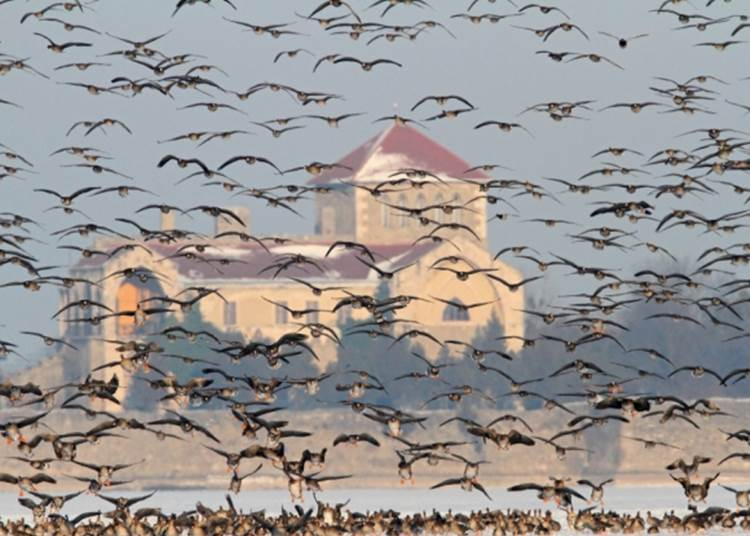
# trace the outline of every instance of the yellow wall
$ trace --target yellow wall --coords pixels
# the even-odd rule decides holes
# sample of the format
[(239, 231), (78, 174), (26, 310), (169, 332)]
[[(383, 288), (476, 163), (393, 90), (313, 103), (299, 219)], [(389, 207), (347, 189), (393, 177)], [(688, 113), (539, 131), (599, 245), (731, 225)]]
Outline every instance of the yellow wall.
[[(415, 208), (437, 204), (463, 205), (479, 194), (477, 186), (453, 182), (446, 186), (436, 181), (419, 189), (411, 188), (402, 192), (388, 192), (376, 197), (361, 189), (356, 190), (356, 240), (365, 243), (396, 243), (411, 242), (431, 231), (435, 225), (421, 226), (416, 219), (409, 218), (399, 210), (385, 207), (384, 203)], [(444, 222), (460, 222), (472, 228), (479, 237), (481, 242), (486, 241), (486, 202), (479, 199), (466, 207), (475, 211), (461, 210), (446, 214), (436, 208), (424, 214), (428, 219)], [(465, 231), (454, 232), (445, 228), (439, 232), (440, 236), (451, 238), (458, 236), (473, 240), (472, 235)], [(373, 187), (375, 183), (367, 185)]]
[[(443, 320), (444, 304), (437, 302), (414, 301), (398, 313), (398, 318), (407, 318), (419, 322), (418, 328), (432, 332), (439, 338), (457, 338), (469, 342), (476, 330), (486, 325), (494, 313), (503, 326), (504, 334), (524, 336), (523, 314), (519, 311), (524, 305), (524, 291), (510, 292), (503, 286), (480, 274), (473, 276), (467, 281), (460, 281), (453, 274), (428, 269), (437, 258), (454, 253), (452, 246), (444, 244), (423, 257), (417, 264), (398, 274), (391, 282), (391, 295), (414, 295), (430, 299), (430, 295), (449, 300), (456, 298), (467, 304), (497, 299), (495, 304), (470, 310), (469, 322)], [(251, 338), (261, 332), (265, 336), (274, 338), (298, 327), (292, 323), (303, 323), (302, 319), (293, 319), (290, 314), (288, 324), (277, 324), (276, 319), (276, 306), (265, 301), (263, 297), (276, 302), (286, 302), (290, 308), (305, 309), (309, 301), (317, 301), (319, 308), (331, 310), (339, 299), (346, 295), (342, 292), (330, 292), (318, 297), (305, 287), (289, 280), (269, 280), (250, 284), (222, 285), (222, 293), (228, 301), (237, 303), (237, 326), (225, 326), (224, 321), (224, 304), (219, 297), (210, 297), (201, 301), (201, 311), (205, 319), (223, 330), (236, 330)], [(477, 266), (497, 268), (496, 274), (510, 281), (518, 281), (523, 275), (517, 270), (491, 258), (486, 249), (457, 237), (463, 254), (474, 261)], [(374, 276), (371, 280), (354, 282), (336, 281), (314, 283), (321, 286), (345, 286), (352, 292), (372, 295), (380, 282)], [(338, 320), (337, 315), (332, 313), (320, 313), (319, 321), (335, 328)], [(519, 351), (521, 342), (509, 340), (504, 347), (511, 351)], [(355, 319), (367, 317), (367, 312), (360, 310), (352, 314)], [(398, 333), (407, 328), (398, 327), (394, 332)]]
[[(412, 327), (426, 330), (440, 339), (457, 339), (470, 342), (476, 331), (484, 326), (494, 313), (501, 323), (505, 335), (524, 336), (524, 318), (520, 310), (524, 305), (524, 291), (510, 292), (503, 286), (482, 275), (473, 276), (467, 281), (460, 281), (453, 274), (428, 269), (441, 256), (460, 254), (470, 259), (476, 266), (497, 268), (496, 274), (510, 281), (521, 280), (520, 271), (493, 259), (484, 242), (478, 242), (465, 232), (451, 233), (447, 231), (439, 233), (454, 241), (461, 248), (459, 253), (450, 243), (443, 243), (421, 258), (416, 265), (398, 274), (391, 282), (391, 295), (414, 295), (429, 299), (430, 295), (450, 300), (456, 298), (467, 304), (496, 299), (492, 305), (471, 310), (469, 321), (443, 321), (444, 303), (415, 301), (398, 313), (398, 317), (412, 319), (419, 323), (412, 326), (398, 325), (393, 332), (397, 335)], [(273, 340), (300, 327), (293, 324), (306, 321), (289, 317), (286, 324), (277, 323), (276, 306), (262, 299), (283, 302), (295, 309), (308, 308), (308, 302), (317, 302), (319, 308), (330, 310), (345, 293), (338, 291), (316, 296), (306, 287), (286, 279), (221, 281), (192, 280), (179, 273), (171, 261), (159, 262), (159, 257), (138, 249), (119, 255), (105, 265), (80, 274), (95, 280), (127, 267), (145, 267), (162, 274), (160, 284), (163, 293), (172, 297), (188, 286), (207, 286), (220, 289), (227, 300), (236, 304), (236, 325), (225, 324), (225, 304), (219, 297), (211, 296), (201, 300), (199, 307), (204, 319), (219, 330), (241, 332), (247, 340), (263, 336)], [(319, 208), (326, 206), (339, 210), (350, 222), (352, 207), (357, 207), (355, 228), (343, 227), (357, 236), (340, 235), (337, 214), (336, 236), (320, 237), (325, 241), (347, 238), (370, 244), (401, 243), (412, 240), (429, 230), (408, 219), (409, 225), (401, 225), (401, 219), (390, 208), (388, 227), (383, 227), (381, 204), (368, 193), (358, 189), (348, 197), (340, 194), (321, 195)], [(95, 339), (129, 339), (133, 318), (107, 320), (91, 334), (92, 338), (87, 342), (91, 368), (119, 358), (113, 346)], [(92, 297), (115, 310), (131, 310), (149, 292), (119, 278), (110, 278), (103, 282)], [(418, 206), (420, 192), (424, 195), (423, 203), (454, 202), (449, 192), (459, 192), (458, 205), (479, 194), (476, 186), (452, 183), (450, 188), (425, 187), (421, 190), (404, 192), (404, 198), (391, 194), (392, 203)], [(372, 273), (370, 279), (351, 281), (313, 281), (317, 286), (343, 286), (356, 293), (373, 295), (380, 281)], [(460, 220), (486, 239), (486, 204), (483, 200), (471, 205), (479, 213), (462, 212)], [(319, 365), (323, 369), (336, 355), (336, 347), (323, 339), (311, 342), (321, 358)], [(119, 367), (98, 373), (97, 378), (109, 378), (114, 370), (120, 377), (122, 388), (118, 394), (123, 399), (131, 379)], [(339, 319), (336, 314), (321, 312), (318, 321), (335, 328)], [(506, 341), (505, 350), (520, 351), (520, 341)], [(436, 356), (439, 350), (434, 344), (424, 343), (429, 356)], [(352, 311), (354, 319), (366, 319), (367, 311)], [(82, 296), (63, 295), (60, 303), (67, 303)], [(97, 244), (101, 250), (114, 244)], [(428, 216), (437, 219), (434, 211)], [(447, 214), (444, 221), (452, 221)], [(109, 405), (108, 410), (119, 409)], [(63, 330), (70, 326), (61, 324)]]

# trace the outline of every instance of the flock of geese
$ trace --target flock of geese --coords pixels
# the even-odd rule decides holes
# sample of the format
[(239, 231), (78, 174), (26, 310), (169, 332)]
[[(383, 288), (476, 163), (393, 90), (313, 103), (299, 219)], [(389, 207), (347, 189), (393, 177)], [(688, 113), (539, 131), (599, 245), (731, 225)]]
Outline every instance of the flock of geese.
[[(163, 441), (196, 441), (227, 462), (230, 492), (237, 493), (265, 465), (280, 471), (286, 479), (292, 499), (301, 500), (307, 492), (319, 493), (325, 483), (357, 476), (325, 473), (327, 451), (359, 443), (392, 450), (401, 482), (410, 480), (419, 464), (450, 464), (456, 476), (433, 484), (483, 494), (493, 507), (491, 494), (480, 481), (480, 466), (502, 460), (477, 460), (461, 448), (469, 443), (494, 444), (501, 450), (552, 447), (561, 456), (580, 448), (564, 442), (616, 421), (626, 430), (632, 419), (656, 417), (665, 427), (700, 427), (693, 418), (725, 415), (713, 399), (699, 398), (684, 401), (669, 392), (669, 384), (685, 379), (711, 377), (724, 389), (750, 377), (750, 368), (723, 370), (720, 363), (674, 366), (665, 377), (650, 369), (648, 359), (673, 364), (663, 348), (625, 348), (618, 336), (629, 329), (616, 320), (634, 303), (661, 305), (647, 320), (663, 323), (663, 330), (719, 330), (727, 342), (750, 338), (745, 326), (750, 280), (736, 274), (750, 260), (750, 242), (722, 240), (733, 233), (741, 237), (750, 220), (750, 209), (732, 207), (735, 198), (750, 202), (750, 133), (724, 126), (692, 129), (678, 135), (675, 146), (591, 148), (594, 157), (607, 160), (576, 178), (451, 180), (476, 186), (476, 199), (511, 211), (494, 214), (490, 221), (504, 221), (521, 215), (515, 206), (522, 198), (545, 202), (545, 213), (524, 208), (526, 222), (552, 228), (574, 229), (581, 223), (554, 216), (565, 198), (596, 193), (609, 193), (586, 217), (589, 229), (564, 235), (571, 242), (589, 244), (597, 252), (647, 251), (661, 262), (678, 266), (667, 244), (678, 229), (708, 242), (689, 270), (643, 270), (627, 277), (613, 268), (587, 265), (555, 253), (546, 258), (530, 245), (507, 245), (495, 256), (543, 271), (558, 270), (592, 284), (590, 290), (545, 310), (524, 310), (545, 324), (583, 331), (569, 337), (541, 333), (522, 339), (523, 347), (571, 354), (571, 361), (547, 377), (518, 381), (503, 368), (518, 357), (497, 348), (475, 348), (469, 341), (439, 341), (431, 332), (410, 327), (398, 338), (390, 333), (400, 322), (409, 325), (409, 304), (418, 299), (451, 304), (448, 297), (394, 296), (384, 300), (342, 288), (314, 288), (298, 268), (325, 271), (325, 264), (300, 253), (279, 255), (266, 270), (281, 278), (292, 275), (316, 294), (338, 291), (338, 308), (360, 308), (371, 314), (360, 332), (392, 339), (428, 339), (443, 347), (460, 348), (463, 359), (443, 364), (419, 356), (420, 369), (399, 378), (378, 378), (364, 369), (335, 388), (361, 417), (361, 430), (340, 434), (331, 445), (320, 445), (313, 430), (296, 430), (290, 420), (275, 418), (277, 392), (295, 385), (313, 395), (332, 374), (292, 379), (283, 370), (290, 356), (311, 356), (310, 337), (326, 336), (338, 342), (333, 324), (310, 321), (273, 342), (224, 340), (210, 332), (198, 334), (175, 325), (168, 336), (193, 340), (205, 366), (201, 376), (180, 380), (160, 363), (160, 345), (137, 335), (118, 343), (121, 359), (109, 377), (97, 378), (93, 373), (62, 386), (0, 384), (0, 394), (11, 406), (42, 409), (0, 421), (0, 432), (16, 452), (9, 457), (28, 466), (26, 474), (0, 474), (0, 481), (25, 495), (18, 499), (34, 520), (0, 522), (0, 534), (432, 534), (492, 531), (493, 534), (551, 533), (563, 530), (563, 522), (546, 512), (489, 510), (461, 513), (350, 512), (345, 505), (321, 502), (316, 495), (317, 508), (273, 515), (241, 512), (228, 494), (227, 507), (214, 510), (198, 504), (195, 509), (172, 515), (155, 508), (133, 508), (154, 493), (139, 497), (113, 497), (113, 488), (129, 483), (125, 475), (138, 460), (87, 461), (88, 449), (105, 450), (123, 434), (153, 434)], [(0, 76), (26, 77), (26, 84), (60, 84), (59, 93), (75, 88), (94, 97), (107, 94), (135, 99), (148, 92), (198, 118), (220, 113), (236, 120), (225, 130), (196, 130), (153, 142), (180, 148), (154, 162), (154, 170), (176, 167), (191, 173), (180, 181), (266, 202), (272, 209), (297, 214), (294, 204), (309, 199), (306, 194), (330, 194), (334, 186), (300, 186), (299, 181), (345, 165), (317, 161), (287, 168), (273, 158), (241, 153), (211, 164), (198, 156), (202, 147), (232, 138), (265, 134), (285, 140), (314, 121), (339, 129), (365, 115), (364, 111), (337, 115), (304, 112), (345, 103), (346, 95), (259, 81), (245, 89), (230, 88), (228, 73), (196, 52), (168, 50), (170, 31), (146, 38), (124, 37), (100, 29), (96, 12), (111, 0), (62, 0), (33, 8), (23, 0), (0, 0), (1, 25), (18, 24), (38, 38), (38, 49), (20, 53), (4, 41), (0, 46)], [(147, 14), (177, 24), (188, 10), (224, 20), (228, 37), (236, 29), (278, 41), (280, 50), (268, 62), (297, 62), (315, 73), (339, 69), (347, 77), (360, 70), (385, 82), (393, 71), (410, 67), (403, 60), (344, 52), (344, 42), (389, 46), (395, 58), (400, 41), (419, 43), (438, 33), (454, 38), (459, 24), (503, 24), (503, 31), (534, 34), (541, 48), (534, 53), (557, 63), (588, 61), (620, 72), (633, 42), (646, 43), (650, 35), (636, 32), (624, 36), (577, 25), (574, 11), (543, 4), (516, 5), (512, 0), (456, 2), (467, 4), (463, 13), (442, 14), (427, 0), (293, 2), (298, 23), (258, 24), (245, 15), (245, 2), (228, 0), (178, 0), (173, 8), (156, 1)], [(60, 134), (81, 143), (50, 148), (51, 158), (69, 158), (62, 166), (94, 176), (97, 185), (34, 186), (27, 193), (52, 202), (48, 210), (75, 223), (47, 232), (35, 216), (14, 210), (14, 199), (0, 195), (0, 295), (15, 286), (34, 292), (43, 288), (85, 287), (101, 283), (66, 276), (66, 267), (51, 266), (36, 252), (42, 242), (85, 257), (102, 256), (111, 259), (138, 248), (153, 255), (152, 243), (176, 247), (174, 256), (219, 267), (234, 261), (221, 256), (221, 245), (250, 240), (263, 246), (285, 242), (283, 237), (253, 236), (237, 232), (210, 238), (192, 229), (149, 229), (141, 218), (148, 213), (198, 214), (244, 223), (241, 216), (220, 205), (200, 204), (188, 209), (157, 201), (101, 222), (91, 221), (81, 207), (89, 199), (138, 197), (152, 194), (149, 183), (122, 171), (121, 163), (95, 142), (116, 129), (127, 135), (149, 135), (133, 131), (126, 117), (80, 120)], [(699, 531), (716, 527), (750, 529), (750, 492), (722, 483), (719, 466), (741, 468), (750, 452), (738, 451), (715, 461), (710, 452), (679, 459), (666, 466), (670, 479), (682, 488), (692, 510), (686, 515), (619, 514), (603, 509), (606, 486), (613, 482), (551, 477), (549, 481), (513, 484), (509, 492), (533, 493), (565, 510), (567, 527), (578, 532)], [(724, 97), (724, 91), (743, 80), (725, 80), (699, 71), (687, 80), (654, 79), (649, 99), (602, 105), (590, 100), (529, 105), (517, 117), (477, 121), (473, 127), (536, 137), (521, 121), (533, 112), (563, 122), (588, 120), (591, 112), (618, 114), (748, 115), (750, 104)], [(713, 37), (696, 40), (695, 48), (750, 50), (743, 38), (750, 33), (747, 6), (741, 0), (644, 1), (649, 15), (678, 31)], [(462, 437), (422, 445), (409, 439), (410, 429), (435, 425), (426, 406), (435, 401), (496, 403), (502, 396), (540, 401), (547, 411), (558, 412), (561, 431), (548, 439), (535, 434), (520, 415), (505, 413), (485, 424), (460, 415), (450, 419), (465, 429)], [(141, 325), (150, 317), (192, 310), (204, 297), (221, 295), (221, 288), (188, 288), (179, 296), (160, 296), (139, 304), (135, 311), (112, 311), (107, 305), (86, 300), (64, 304), (55, 317), (71, 308), (81, 314), (80, 322), (112, 322), (122, 315)], [(120, 405), (118, 374), (149, 374), (151, 386), (165, 393), (163, 416), (148, 421), (90, 408), (98, 400)], [(372, 122), (425, 127), (477, 113), (470, 95), (427, 95), (411, 106), (410, 115), (373, 116)], [(426, 240), (450, 242), (451, 232), (470, 238), (477, 236), (470, 227), (437, 219), (436, 212), (472, 211), (470, 203), (421, 207), (388, 205), (393, 212), (424, 226)], [(232, 453), (188, 405), (218, 399), (235, 418), (248, 447)], [(419, 188), (438, 188), (446, 183), (427, 169), (403, 169), (371, 185), (349, 184), (375, 196)], [(13, 179), (35, 181), (34, 158), (13, 149), (14, 131), (3, 128), (0, 142), (0, 188)], [(432, 268), (452, 272), (461, 283), (471, 278), (489, 278), (513, 291), (534, 283), (542, 274), (509, 282), (456, 251)], [(580, 379), (590, 414), (573, 414), (561, 400), (532, 391), (531, 384), (565, 376)], [(295, 116), (252, 122), (246, 102), (261, 92), (288, 94), (303, 113)], [(440, 392), (415, 409), (368, 402), (370, 393), (442, 385)], [(477, 368), (497, 375), (496, 390), (485, 392), (470, 385), (447, 385), (441, 377), (446, 366)], [(7, 360), (24, 358), (21, 337), (34, 337), (49, 346), (74, 348), (71, 342), (36, 330), (0, 336), (0, 357)], [(333, 248), (353, 249), (381, 280), (408, 268), (382, 263), (367, 244), (337, 241)], [(78, 412), (96, 420), (91, 428), (59, 433), (44, 427), (51, 412)], [(61, 513), (66, 504), (87, 491), (111, 507), (72, 518)], [(297, 44), (315, 30), (340, 44), (341, 52), (321, 56)], [(72, 464), (89, 471), (74, 494), (55, 494), (51, 491)], [(270, 377), (239, 375), (227, 368), (243, 359), (265, 358), (272, 372)], [(736, 497), (737, 510), (700, 506), (718, 484)], [(275, 177), (272, 187), (243, 182), (241, 173), (255, 165)], [(24, 95), (0, 95), (0, 114), (23, 113)], [(102, 236), (120, 241), (119, 247), (102, 252), (74, 240)], [(145, 281), (159, 276), (135, 266), (107, 276)], [(572, 355), (584, 344), (604, 349), (596, 362)], [(40, 55), (59, 55), (61, 64), (46, 73), (35, 61)], [(645, 377), (662, 381), (663, 391), (644, 393), (636, 386)], [(650, 438), (631, 438), (666, 453), (680, 447)], [(750, 445), (750, 430), (722, 433), (739, 446)], [(627, 356), (625, 380), (607, 357), (615, 353)], [(705, 211), (679, 207), (681, 199), (704, 199)], [(474, 169), (493, 175), (503, 170), (496, 164), (477, 164)], [(391, 24), (393, 13), (416, 18), (411, 24)], [(137, 76), (97, 74), (128, 66)], [(3, 299), (0, 320), (13, 316), (13, 307)], [(556, 47), (566, 33), (574, 49)], [(295, 319), (318, 313), (293, 310)], [(428, 106), (436, 107), (427, 117), (417, 117)], [(452, 304), (472, 309), (490, 304)], [(642, 240), (639, 235), (651, 232), (655, 241)], [(21, 7), (20, 20), (8, 17)]]

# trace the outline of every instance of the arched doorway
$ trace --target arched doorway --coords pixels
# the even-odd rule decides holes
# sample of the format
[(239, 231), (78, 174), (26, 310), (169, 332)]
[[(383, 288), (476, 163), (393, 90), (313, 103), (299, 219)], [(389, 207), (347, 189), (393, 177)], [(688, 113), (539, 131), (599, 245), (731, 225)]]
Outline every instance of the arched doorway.
[[(159, 284), (153, 279), (149, 279), (146, 283), (142, 283), (137, 279), (128, 279), (122, 283), (117, 292), (116, 312), (135, 311), (140, 303), (144, 300), (154, 296), (162, 295), (161, 288)], [(130, 316), (117, 316), (117, 335), (125, 337), (133, 335), (138, 332), (153, 328), (153, 321), (148, 322), (146, 326), (140, 328), (136, 326), (134, 317)], [(153, 308), (163, 306), (158, 302), (151, 302), (143, 305), (142, 308)]]

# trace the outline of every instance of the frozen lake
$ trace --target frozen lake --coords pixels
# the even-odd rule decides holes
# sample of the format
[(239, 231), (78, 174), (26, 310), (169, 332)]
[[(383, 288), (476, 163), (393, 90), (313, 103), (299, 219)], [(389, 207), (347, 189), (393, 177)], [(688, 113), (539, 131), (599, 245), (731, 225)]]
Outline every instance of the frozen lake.
[[(488, 500), (479, 493), (471, 493), (456, 489), (431, 490), (415, 487), (391, 489), (340, 489), (323, 492), (318, 497), (323, 501), (336, 504), (351, 499), (347, 509), (361, 511), (380, 509), (393, 509), (403, 513), (411, 513), (423, 510), (458, 511), (464, 512), (474, 509), (492, 508), (497, 509), (516, 508), (523, 509), (540, 508), (542, 504), (531, 491), (510, 493), (503, 488), (487, 488), (492, 500)], [(605, 508), (623, 512), (650, 511), (657, 515), (673, 509), (679, 514), (686, 512), (687, 502), (678, 486), (663, 487), (659, 486), (647, 487), (611, 486), (606, 489)], [(210, 508), (225, 506), (225, 490), (170, 490), (157, 492), (154, 496), (137, 506), (160, 507), (165, 513), (178, 512), (192, 508), (198, 500)], [(272, 513), (279, 512), (281, 507), (291, 508), (292, 504), (287, 490), (246, 490), (233, 498), (235, 506), (245, 512), (264, 509)], [(90, 495), (85, 494), (68, 503), (63, 513), (74, 515), (86, 511), (111, 510), (109, 503)], [(5, 492), (0, 494), (0, 517), (28, 516), (29, 512), (18, 503), (18, 493)], [(734, 496), (718, 486), (711, 489), (708, 505), (735, 509)], [(108, 496), (138, 496), (147, 492), (121, 492), (111, 491)], [(315, 504), (312, 494), (307, 494), (304, 506), (309, 507)], [(587, 505), (577, 500), (576, 507), (582, 508)]]

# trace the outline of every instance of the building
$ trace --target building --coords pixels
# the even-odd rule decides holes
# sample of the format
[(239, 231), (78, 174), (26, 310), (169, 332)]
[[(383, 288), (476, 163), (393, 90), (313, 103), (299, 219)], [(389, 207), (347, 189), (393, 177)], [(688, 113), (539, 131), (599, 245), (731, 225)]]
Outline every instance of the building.
[[(356, 248), (336, 248), (326, 257), (330, 244), (340, 240), (366, 244), (376, 255), (376, 266), (388, 272), (411, 264), (389, 281), (391, 295), (415, 295), (428, 299), (436, 297), (464, 304), (493, 301), (490, 305), (465, 310), (437, 301), (413, 300), (400, 316), (419, 322), (419, 327), (440, 338), (470, 341), (475, 331), (486, 325), (493, 315), (500, 321), (505, 335), (524, 336), (523, 287), (512, 293), (504, 286), (480, 274), (461, 282), (453, 272), (430, 269), (437, 259), (459, 253), (481, 268), (492, 267), (506, 281), (519, 281), (523, 277), (517, 269), (494, 259), (487, 246), (487, 200), (477, 186), (489, 177), (478, 171), (466, 174), (470, 164), (410, 126), (394, 125), (345, 156), (338, 167), (314, 175), (309, 185), (327, 188), (316, 193), (316, 219), (314, 235), (285, 237), (289, 242), (260, 244), (252, 240), (224, 238), (214, 240), (217, 251), (207, 250), (200, 255), (231, 260), (230, 264), (210, 263), (175, 255), (189, 242), (168, 245), (149, 240), (147, 248), (135, 248), (109, 259), (99, 256), (84, 258), (72, 268), (71, 275), (101, 282), (99, 287), (77, 285), (62, 294), (62, 305), (82, 298), (102, 303), (115, 311), (133, 311), (145, 297), (172, 296), (189, 287), (219, 288), (226, 301), (211, 295), (197, 303), (202, 317), (219, 331), (241, 332), (247, 340), (274, 339), (298, 327), (294, 323), (319, 322), (334, 326), (346, 315), (364, 316), (364, 312), (345, 308), (330, 312), (344, 292), (326, 292), (319, 296), (291, 276), (317, 286), (346, 287), (351, 293), (372, 295), (381, 281), (376, 271), (359, 260)], [(70, 322), (83, 314), (78, 308), (68, 310), (60, 319), (61, 335), (81, 349), (81, 353), (56, 356), (42, 366), (45, 374), (58, 374), (61, 366), (81, 377), (90, 369), (118, 358), (118, 352), (104, 340), (125, 340), (149, 331), (147, 325), (139, 330), (132, 317), (124, 316), (103, 321), (97, 324)], [(269, 267), (283, 255), (302, 254), (316, 262), (320, 269), (307, 265), (280, 272), (277, 277)], [(442, 223), (456, 223), (471, 228), (445, 228), (426, 239), (425, 235), (435, 227), (395, 207), (421, 208), (435, 206), (420, 215)], [(323, 367), (337, 355), (335, 345), (323, 337), (315, 340)], [(146, 268), (161, 275), (158, 279), (112, 277), (116, 272), (131, 268)], [(389, 177), (409, 177), (412, 181), (374, 190), (375, 186)], [(111, 250), (123, 241), (98, 238), (95, 249)], [(247, 224), (241, 231), (251, 234), (249, 208), (233, 209)], [(292, 310), (317, 309), (323, 310), (297, 319), (283, 305)], [(218, 219), (216, 233), (238, 227)], [(519, 351), (522, 342), (509, 339), (506, 350)], [(162, 228), (174, 228), (174, 220), (167, 214), (162, 219)], [(38, 379), (39, 367), (24, 376)]]

